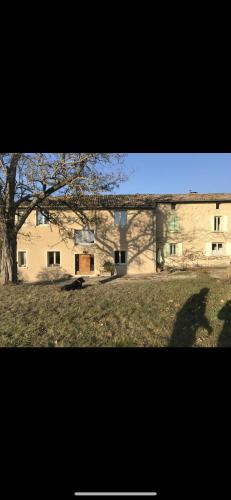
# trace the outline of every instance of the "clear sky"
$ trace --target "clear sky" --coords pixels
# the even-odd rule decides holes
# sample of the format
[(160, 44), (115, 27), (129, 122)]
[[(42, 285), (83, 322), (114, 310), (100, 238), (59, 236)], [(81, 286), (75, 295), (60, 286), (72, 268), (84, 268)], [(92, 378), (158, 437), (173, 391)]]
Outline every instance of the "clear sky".
[(133, 153), (129, 153), (125, 158), (125, 169), (134, 171), (127, 182), (122, 183), (119, 189), (115, 191), (117, 194), (152, 193), (188, 193), (190, 189), (202, 193), (214, 193), (231, 192), (231, 153)]

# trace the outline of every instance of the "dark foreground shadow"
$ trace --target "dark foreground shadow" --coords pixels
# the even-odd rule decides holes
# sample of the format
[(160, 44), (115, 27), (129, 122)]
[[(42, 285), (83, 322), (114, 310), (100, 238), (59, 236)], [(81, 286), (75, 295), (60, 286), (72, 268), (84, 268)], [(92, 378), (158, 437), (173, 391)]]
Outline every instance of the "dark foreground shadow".
[(107, 278), (100, 280), (100, 284), (103, 284), (113, 281), (113, 280), (121, 278), (123, 276), (113, 275), (115, 276), (111, 276)]
[(222, 330), (218, 339), (217, 347), (231, 347), (231, 300), (229, 300), (220, 311), (217, 316), (219, 320), (224, 320), (224, 322)]
[(185, 303), (181, 310), (177, 313), (171, 338), (169, 344), (170, 347), (191, 347), (195, 344), (196, 338), (196, 333), (199, 327), (205, 328), (210, 335), (212, 332), (212, 328), (210, 325), (208, 320), (205, 315), (207, 296), (209, 289), (207, 288), (202, 288), (199, 293), (191, 296)]

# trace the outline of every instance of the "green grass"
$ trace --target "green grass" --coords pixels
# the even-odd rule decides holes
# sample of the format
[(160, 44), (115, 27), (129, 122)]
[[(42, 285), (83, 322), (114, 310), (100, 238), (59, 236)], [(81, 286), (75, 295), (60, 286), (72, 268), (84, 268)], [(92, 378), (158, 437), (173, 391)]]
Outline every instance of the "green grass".
[[(217, 315), (231, 297), (231, 281), (219, 281), (201, 273), (198, 279), (176, 279), (172, 281), (128, 281), (118, 284), (96, 284), (81, 290), (71, 291), (61, 291), (58, 285), (43, 286), (39, 285), (18, 285), (0, 286), (0, 346), (146, 346), (161, 347), (168, 346), (173, 330), (177, 314), (182, 308), (189, 297), (199, 292), (201, 288), (208, 287), (209, 291), (205, 314), (213, 330), (210, 336), (205, 328), (198, 326), (193, 345), (201, 347), (209, 347), (216, 346), (223, 326), (223, 320), (218, 319)], [(179, 346), (184, 345), (185, 339), (187, 345), (187, 330), (196, 321), (195, 310), (191, 310), (191, 305), (180, 319), (180, 327), (184, 333), (183, 338), (180, 329), (176, 336), (174, 345)], [(228, 337), (223, 341), (223, 345), (231, 345), (231, 341)]]

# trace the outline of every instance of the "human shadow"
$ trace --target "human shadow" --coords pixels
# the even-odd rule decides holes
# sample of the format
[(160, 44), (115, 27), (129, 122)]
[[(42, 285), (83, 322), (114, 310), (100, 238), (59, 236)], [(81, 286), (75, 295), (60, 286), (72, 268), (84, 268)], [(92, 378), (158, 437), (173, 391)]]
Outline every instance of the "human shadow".
[(195, 344), (196, 338), (196, 333), (199, 327), (205, 328), (210, 335), (212, 332), (212, 328), (208, 320), (205, 315), (206, 304), (207, 300), (207, 295), (209, 291), (209, 288), (202, 288), (199, 293), (191, 296), (185, 303), (179, 312), (177, 313), (171, 338), (169, 343), (169, 347), (191, 347)]
[(218, 339), (217, 347), (231, 347), (231, 300), (229, 300), (219, 312), (217, 317), (221, 320), (225, 320), (224, 321), (223, 327)]

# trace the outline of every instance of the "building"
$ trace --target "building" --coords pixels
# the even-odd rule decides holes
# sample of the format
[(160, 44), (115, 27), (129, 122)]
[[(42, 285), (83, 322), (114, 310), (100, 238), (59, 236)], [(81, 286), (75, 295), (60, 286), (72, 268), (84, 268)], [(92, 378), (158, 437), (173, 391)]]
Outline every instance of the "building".
[[(203, 194), (192, 193), (179, 195), (111, 195), (83, 196), (79, 199), (56, 197), (51, 198), (38, 210), (32, 212), (19, 232), (17, 245), (19, 277), (28, 282), (67, 275), (97, 275), (104, 274), (104, 261), (114, 262), (118, 274), (130, 274), (153, 273), (160, 268), (199, 266), (229, 266), (231, 259), (231, 194)], [(57, 216), (59, 220), (59, 225), (55, 224)]]

